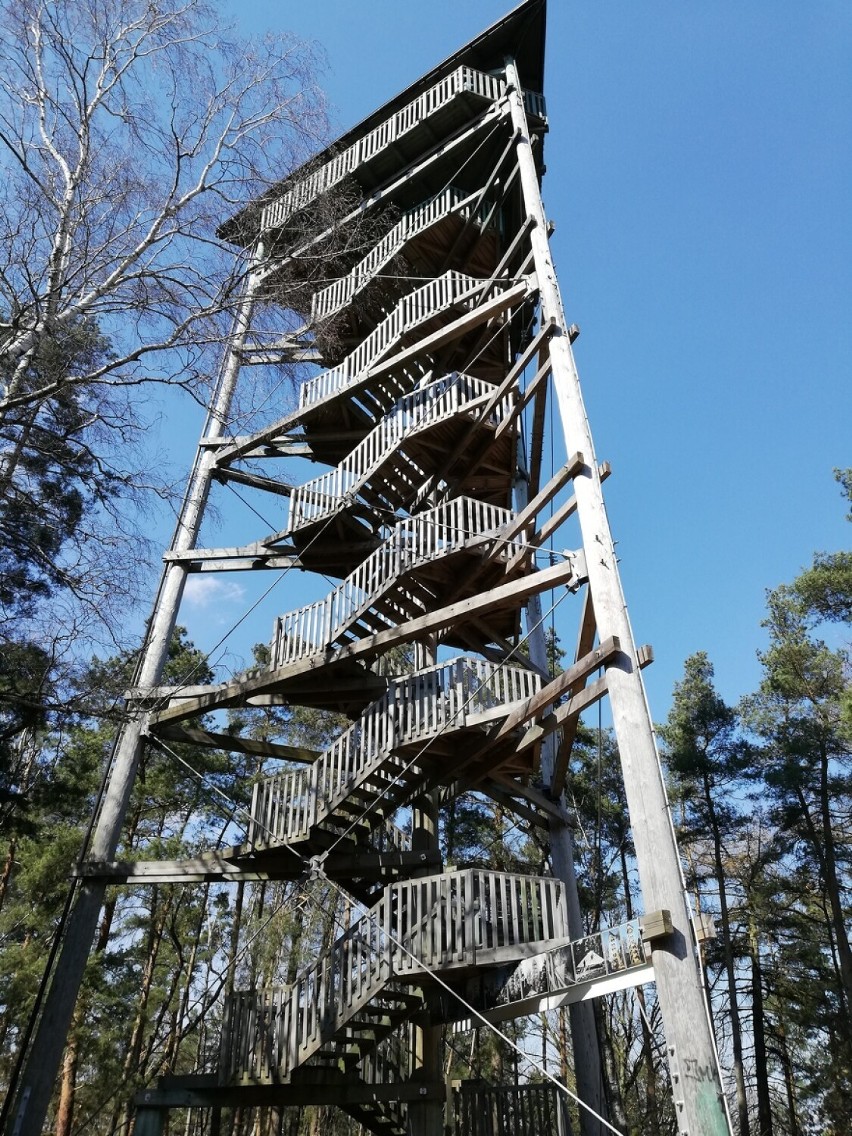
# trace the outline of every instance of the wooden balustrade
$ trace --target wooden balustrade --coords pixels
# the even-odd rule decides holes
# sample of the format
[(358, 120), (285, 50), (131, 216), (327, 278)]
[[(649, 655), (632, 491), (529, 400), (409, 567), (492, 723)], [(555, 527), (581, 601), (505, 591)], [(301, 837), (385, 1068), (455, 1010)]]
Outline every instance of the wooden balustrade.
[[(367, 437), (336, 468), (292, 490), (287, 528), (291, 532), (329, 516), (339, 508), (342, 502), (353, 495), (401, 444), (406, 437), (460, 414), (469, 413), (493, 394), (495, 388), (484, 380), (456, 372), (449, 376), (436, 380), (404, 397)], [(487, 421), (496, 427), (511, 410), (513, 398), (508, 394), (491, 412)], [(417, 467), (412, 465), (412, 475), (427, 476)], [(388, 508), (395, 509), (395, 503), (388, 501)]]
[[(276, 620), (270, 645), (270, 669), (319, 652), (333, 643), (358, 638), (356, 623), (365, 618), (376, 628), (391, 627), (421, 611), (421, 601), (406, 591), (401, 578), (405, 573), (460, 549), (472, 540), (493, 536), (495, 540), (512, 519), (512, 513), (508, 510), (466, 497), (458, 497), (415, 516), (401, 520), (391, 531), (387, 540), (369, 556), (332, 592), (323, 599), (280, 616)], [(525, 533), (518, 533), (499, 550), (499, 558), (507, 559), (522, 551), (526, 540)], [(382, 597), (381, 612), (373, 606)]]
[(529, 954), (529, 948), (567, 935), (564, 889), (560, 880), (470, 869), (394, 883), (386, 887), (379, 901), (289, 986), (236, 994), (227, 999), (219, 1069), (224, 1082), (283, 1080), (337, 1034), (358, 1011), (386, 991), (395, 978), (501, 961)]
[[(450, 271), (403, 297), (388, 316), (338, 365), (306, 381), (300, 389), (300, 408), (305, 409), (342, 390), (382, 357), (405, 333), (453, 306), (459, 306), (467, 310), (474, 310), (489, 283), (456, 271)], [(505, 282), (497, 281), (489, 286), (498, 289), (506, 286)]]
[(450, 186), (428, 201), (408, 211), (349, 273), (315, 294), (312, 303), (312, 320), (316, 322), (324, 320), (348, 304), (356, 294), (368, 284), (382, 268), (386, 266), (408, 241), (454, 211), (469, 215), (470, 209), (464, 209), (476, 198), (456, 187)]
[[(281, 226), (296, 212), (341, 181), (349, 174), (458, 97), (470, 92), (486, 101), (494, 102), (502, 96), (506, 85), (502, 79), (465, 66), (461, 66), (320, 167), (266, 206), (261, 214), (261, 229), (265, 230)], [(545, 116), (544, 95), (525, 91), (524, 96), (528, 112), (542, 120)]]
[[(472, 726), (509, 714), (513, 707), (533, 696), (542, 687), (539, 675), (526, 669), (462, 656), (393, 681), (383, 696), (366, 709), (362, 717), (333, 742), (312, 765), (283, 772), (255, 783), (247, 841), (248, 846), (257, 847), (306, 841), (315, 825), (333, 822), (337, 811), (353, 789), (390, 762), (397, 747), (426, 739), (444, 731)], [(380, 823), (387, 810), (397, 808), (393, 796), (376, 805), (371, 819)], [(345, 826), (350, 814), (344, 813), (337, 819), (340, 827)], [(412, 766), (412, 776), (419, 771)]]

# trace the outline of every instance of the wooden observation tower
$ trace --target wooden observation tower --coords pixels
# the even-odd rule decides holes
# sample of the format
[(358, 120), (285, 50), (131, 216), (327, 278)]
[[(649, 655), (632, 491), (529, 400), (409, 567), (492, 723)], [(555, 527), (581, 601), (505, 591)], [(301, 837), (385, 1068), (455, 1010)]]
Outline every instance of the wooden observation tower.
[[(247, 288), (159, 593), (130, 717), (94, 840), (77, 926), (84, 941), (107, 880), (324, 879), (345, 892), (354, 906), (349, 924), (284, 988), (235, 990), (226, 1003), (216, 1067), (141, 1095), (137, 1131), (156, 1132), (168, 1109), (335, 1103), (374, 1134), (437, 1136), (447, 1127), (477, 1136), (566, 1133), (563, 1095), (550, 1084), (446, 1088), (442, 1039), (454, 1022), (490, 1023), (570, 1005), (583, 1134), (606, 1132), (591, 1000), (628, 985), (657, 981), (679, 1127), (690, 1136), (721, 1136), (729, 1127), (674, 840), (640, 675), (651, 654), (632, 640), (601, 488), (609, 469), (595, 457), (549, 245), (539, 187), (547, 122), (543, 92), (545, 0), (526, 1), (231, 221), (222, 230), (252, 258)], [(194, 742), (285, 762), (256, 785), (244, 841), (187, 863), (113, 864), (119, 831), (140, 748), (150, 740)], [(323, 599), (278, 614), (264, 665), (218, 686), (172, 690), (157, 685), (189, 572), (295, 569), (332, 579)], [(608, 695), (618, 742), (644, 903), (642, 917), (589, 938), (585, 936), (572, 865), (571, 830), (562, 795), (580, 714)], [(468, 791), (484, 794), (549, 834), (553, 872), (536, 877), (442, 863), (439, 836), (442, 811)], [(319, 755), (192, 726), (200, 714), (259, 705), (309, 706), (346, 713), (352, 723)], [(231, 548), (198, 547), (201, 521), (213, 481), (247, 485), (283, 503), (281, 528)], [(232, 397), (258, 362), (314, 361), (294, 407), (263, 429), (240, 437), (230, 427)], [(575, 611), (576, 653), (559, 678), (548, 676), (542, 598), (553, 594)], [(551, 402), (564, 437), (565, 464), (546, 472), (545, 429)], [(343, 239), (367, 219), (370, 244)], [(287, 297), (276, 334), (268, 333), (279, 294)], [(282, 459), (303, 472), (293, 485), (281, 478)], [(306, 237), (331, 200), (325, 232)], [(45, 1030), (65, 1012), (47, 1006)], [(261, 306), (266, 334), (254, 327)]]

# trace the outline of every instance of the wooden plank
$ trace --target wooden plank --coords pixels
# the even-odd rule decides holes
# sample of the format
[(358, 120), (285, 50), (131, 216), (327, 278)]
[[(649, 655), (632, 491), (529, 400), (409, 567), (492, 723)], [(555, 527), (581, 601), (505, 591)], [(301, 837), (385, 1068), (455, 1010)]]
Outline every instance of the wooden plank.
[[(299, 659), (283, 667), (246, 679), (233, 681), (188, 698), (181, 698), (179, 704), (151, 713), (149, 719), (150, 724), (176, 722), (213, 708), (236, 705), (255, 695), (282, 684), (286, 678), (315, 674), (319, 668), (347, 659), (356, 659), (380, 653), (395, 644), (411, 641), (425, 633), (439, 631), (464, 620), (468, 616), (522, 605), (528, 596), (561, 585), (578, 588), (584, 578), (584, 570), (578, 575), (574, 564), (567, 558), (559, 564), (439, 609), (336, 650), (322, 652)], [(168, 688), (157, 688), (162, 697), (168, 697)]]
[(222, 481), (234, 481), (249, 487), (284, 496), (292, 495), (293, 486), (273, 479), (264, 477), (228, 467), (219, 467), (215, 479)]
[[(547, 520), (538, 533), (537, 532), (530, 542), (539, 545), (549, 538), (577, 509), (577, 501), (576, 496), (572, 496), (558, 508), (551, 518)], [(606, 480), (611, 474), (611, 467), (609, 461), (599, 464), (599, 475), (602, 482)]]
[(174, 726), (157, 732), (157, 736), (172, 741), (228, 750), (234, 752), (278, 758), (284, 760), (311, 763), (321, 756), (322, 751), (270, 742), (260, 741), (235, 735), (213, 732), (195, 728)]

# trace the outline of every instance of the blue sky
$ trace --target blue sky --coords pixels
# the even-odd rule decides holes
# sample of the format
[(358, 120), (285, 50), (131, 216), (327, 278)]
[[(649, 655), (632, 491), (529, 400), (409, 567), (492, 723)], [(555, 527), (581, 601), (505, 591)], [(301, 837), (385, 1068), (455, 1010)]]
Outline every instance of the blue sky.
[[(808, 563), (814, 550), (848, 547), (852, 534), (831, 468), (852, 465), (852, 209), (852, 4), (831, 0), (812, 3), (632, 0), (585, 3), (549, 0), (546, 85), (550, 130), (546, 143), (545, 204), (557, 227), (552, 241), (569, 321), (581, 325), (577, 356), (599, 457), (614, 464), (606, 492), (636, 638), (654, 645), (657, 661), (646, 674), (653, 714), (662, 719), (686, 655), (702, 648), (710, 653), (721, 693), (731, 701), (757, 685), (764, 590), (788, 579)], [(245, 33), (288, 29), (325, 45), (329, 67), (322, 79), (342, 132), (510, 9), (502, 0), (430, 0), (429, 5), (397, 0), (312, 0), (311, 4), (228, 0), (224, 10)], [(239, 587), (228, 601), (238, 615)]]

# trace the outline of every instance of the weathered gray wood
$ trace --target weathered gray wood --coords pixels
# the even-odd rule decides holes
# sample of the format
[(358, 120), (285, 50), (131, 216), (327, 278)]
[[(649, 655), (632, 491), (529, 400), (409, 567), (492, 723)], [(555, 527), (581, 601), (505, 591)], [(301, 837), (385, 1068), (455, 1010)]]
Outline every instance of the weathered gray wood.
[(319, 757), (321, 752), (312, 749), (253, 739), (231, 734), (213, 732), (192, 727), (172, 727), (160, 731), (158, 736), (170, 741), (185, 742), (210, 748), (224, 749), (234, 752), (279, 758), (283, 760), (311, 763)]
[[(567, 559), (552, 567), (470, 598), (441, 608), (333, 651), (324, 652), (320, 657), (325, 666), (344, 659), (353, 659), (377, 654), (398, 643), (407, 642), (465, 619), (468, 615), (496, 610), (502, 605), (511, 606), (521, 603), (529, 596), (560, 585), (579, 587), (584, 578), (574, 561)], [(277, 671), (227, 683), (150, 715), (150, 722), (154, 724), (179, 721), (215, 707), (228, 707), (281, 683), (285, 676), (305, 675), (316, 670), (318, 659), (312, 658), (297, 660)], [(165, 696), (168, 688), (161, 688)]]
[(673, 829), (655, 745), (653, 726), (647, 707), (618, 570), (618, 561), (603, 501), (594, 448), (546, 234), (546, 222), (517, 72), (513, 61), (508, 60), (506, 69), (512, 120), (518, 135), (518, 154), (526, 210), (538, 221), (531, 235), (544, 318), (555, 317), (562, 331), (549, 341), (553, 378), (568, 452), (583, 452), (589, 465), (586, 472), (574, 482), (584, 547), (596, 550), (587, 563), (600, 637), (618, 636), (624, 652), (624, 663), (609, 668), (607, 678), (645, 906), (672, 909), (675, 931), (654, 953), (657, 987), (667, 1039), (679, 1129), (691, 1136), (717, 1136), (730, 1130), (712, 1028), (696, 958), (696, 949)]
[[(393, 356), (371, 367), (360, 377), (347, 385), (346, 394), (350, 396), (367, 389), (379, 378), (401, 368), (421, 354), (427, 354), (464, 335), (469, 331), (511, 308), (530, 291), (530, 282), (523, 281), (481, 304), (472, 311), (452, 321), (445, 327), (427, 336), (412, 347), (404, 349)], [(217, 452), (216, 465), (222, 468), (303, 421), (325, 404), (331, 404), (340, 394), (335, 391), (320, 402), (307, 407), (301, 407), (254, 434)]]

